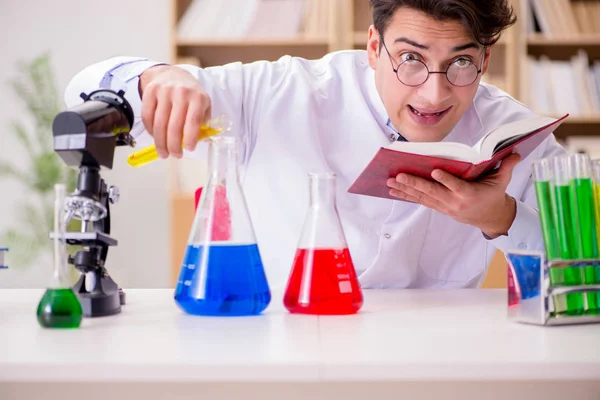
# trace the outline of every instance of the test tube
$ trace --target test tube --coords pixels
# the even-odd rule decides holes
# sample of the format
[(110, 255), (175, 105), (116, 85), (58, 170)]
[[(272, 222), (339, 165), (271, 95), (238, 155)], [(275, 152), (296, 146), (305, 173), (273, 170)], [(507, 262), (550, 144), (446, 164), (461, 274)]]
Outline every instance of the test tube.
[[(569, 163), (572, 189), (576, 200), (575, 213), (579, 229), (578, 228), (579, 257), (589, 259), (598, 257), (598, 253), (594, 203), (594, 186), (591, 162), (588, 155), (584, 154), (572, 154), (569, 158)], [(577, 231), (573, 233), (577, 234)]]
[[(596, 237), (600, 239), (600, 159), (590, 161), (592, 164), (592, 169), (594, 180), (594, 199), (595, 211), (596, 233)], [(599, 255), (600, 253), (600, 242), (597, 242)]]
[(552, 181), (553, 173), (549, 157), (533, 161), (533, 173), (535, 184), (536, 195), (539, 212), (539, 216), (541, 224), (547, 260), (559, 260), (561, 256), (556, 225), (554, 218), (554, 212), (552, 202)]
[[(596, 234), (597, 238), (600, 238), (600, 160), (592, 160), (592, 170), (594, 178), (594, 196), (595, 212), (596, 230)], [(600, 282), (600, 266), (596, 262), (594, 267), (595, 271), (594, 277), (595, 279), (594, 283), (599, 284)], [(600, 307), (600, 293), (596, 293), (596, 303), (599, 309)], [(598, 251), (600, 255), (600, 240), (598, 240)]]
[[(581, 249), (578, 231), (579, 227), (576, 211), (577, 203), (573, 182), (575, 176), (571, 174), (570, 161), (570, 156), (566, 155), (553, 158), (553, 165), (554, 169), (553, 180), (553, 203), (556, 213), (556, 222), (561, 258), (564, 260), (574, 260), (580, 257), (581, 253)], [(575, 315), (582, 314), (584, 310), (583, 295), (579, 293), (575, 293), (566, 295), (566, 313), (570, 315)], [(567, 267), (564, 270), (564, 285), (580, 285), (583, 281), (579, 268)]]
[[(594, 184), (592, 167), (590, 157), (586, 154), (579, 153), (570, 155), (570, 173), (573, 177), (571, 184), (575, 194), (576, 202), (576, 208), (575, 213), (579, 228), (575, 233), (579, 235), (580, 251), (579, 258), (590, 259), (594, 259), (598, 258), (597, 233), (596, 229), (594, 195)], [(587, 284), (594, 284), (596, 280), (594, 263), (586, 263), (578, 272), (583, 275), (583, 281)], [(584, 305), (584, 309), (588, 312), (598, 310), (597, 292), (590, 292), (585, 294), (585, 299), (588, 303)]]
[[(221, 115), (208, 121), (200, 127), (200, 131), (198, 137), (198, 141), (206, 139), (210, 137), (231, 130), (232, 123), (229, 117), (225, 115)], [(159, 156), (155, 145), (150, 145), (129, 155), (127, 161), (130, 166), (137, 168), (159, 159)]]
[[(558, 241), (558, 235), (552, 198), (553, 198), (553, 171), (550, 157), (533, 161), (533, 176), (535, 184), (536, 197), (539, 211), (539, 215), (543, 236), (546, 253), (546, 259), (549, 261), (561, 259), (560, 247)], [(550, 283), (554, 286), (560, 286), (564, 284), (564, 268), (549, 268), (549, 275)], [(563, 313), (567, 311), (566, 297), (563, 295), (553, 296), (555, 312), (559, 313)]]

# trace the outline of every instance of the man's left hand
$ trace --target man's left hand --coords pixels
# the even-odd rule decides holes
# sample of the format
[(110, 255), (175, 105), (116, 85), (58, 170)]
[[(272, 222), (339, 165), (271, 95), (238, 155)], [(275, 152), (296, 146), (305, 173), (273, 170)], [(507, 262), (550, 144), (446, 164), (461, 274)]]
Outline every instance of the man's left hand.
[(431, 181), (407, 174), (400, 174), (395, 178), (390, 178), (387, 183), (390, 188), (390, 195), (405, 200), (421, 204), (451, 217), (457, 221), (478, 227), (483, 233), (492, 238), (507, 234), (514, 220), (516, 213), (516, 201), (506, 193), (506, 189), (511, 179), (513, 170), (520, 160), (520, 155), (512, 154), (503, 160), (499, 169), (493, 174), (479, 181), (469, 182), (461, 179), (441, 170), (434, 170), (431, 177), (436, 181)]

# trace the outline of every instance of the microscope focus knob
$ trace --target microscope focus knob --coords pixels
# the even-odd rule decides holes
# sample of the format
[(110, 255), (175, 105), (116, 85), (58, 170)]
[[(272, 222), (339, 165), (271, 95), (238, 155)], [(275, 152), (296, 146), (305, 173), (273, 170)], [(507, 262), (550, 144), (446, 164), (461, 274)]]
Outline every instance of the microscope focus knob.
[(120, 193), (118, 187), (113, 185), (114, 186), (110, 186), (108, 190), (108, 195), (109, 199), (112, 204), (116, 204), (119, 201), (120, 197)]

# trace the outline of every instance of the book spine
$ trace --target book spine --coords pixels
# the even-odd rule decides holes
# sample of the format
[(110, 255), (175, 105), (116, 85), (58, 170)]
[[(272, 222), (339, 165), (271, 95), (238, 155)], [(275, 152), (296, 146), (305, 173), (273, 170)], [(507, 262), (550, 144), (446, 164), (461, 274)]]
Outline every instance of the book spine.
[(502, 160), (498, 160), (498, 156), (491, 159), (481, 163), (472, 165), (461, 175), (461, 179), (468, 181), (472, 181), (477, 180), (483, 178), (487, 174), (494, 171), (500, 164)]

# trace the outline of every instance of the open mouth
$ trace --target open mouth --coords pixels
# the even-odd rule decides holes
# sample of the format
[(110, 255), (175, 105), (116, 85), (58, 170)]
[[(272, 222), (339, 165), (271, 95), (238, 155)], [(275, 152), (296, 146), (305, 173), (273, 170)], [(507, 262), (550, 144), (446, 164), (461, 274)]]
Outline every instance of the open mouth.
[(444, 109), (436, 110), (427, 110), (418, 108), (408, 105), (409, 113), (412, 117), (413, 121), (418, 124), (432, 126), (437, 125), (448, 113), (452, 106)]
[(449, 111), (451, 107), (438, 111), (431, 112), (427, 112), (423, 110), (417, 109), (409, 105), (409, 107), (413, 114), (414, 114), (421, 117), (427, 117), (425, 118), (432, 117), (441, 116), (445, 114)]

